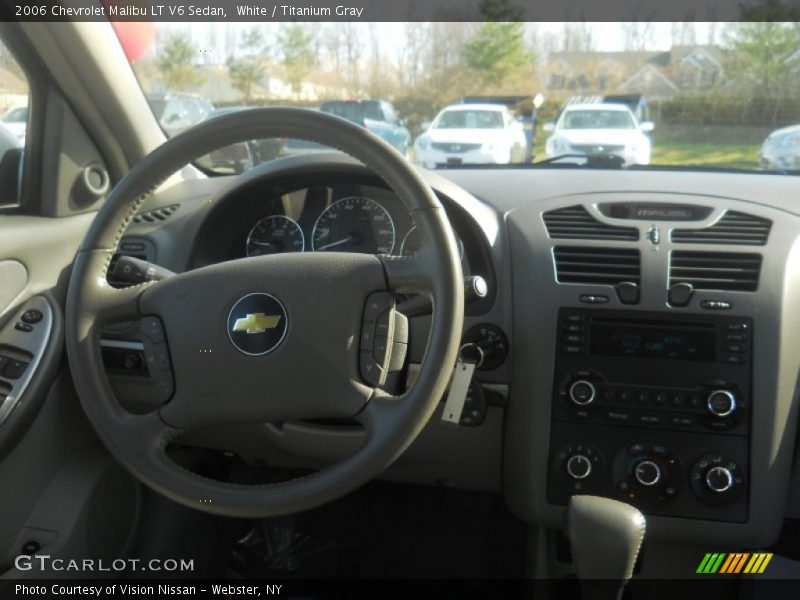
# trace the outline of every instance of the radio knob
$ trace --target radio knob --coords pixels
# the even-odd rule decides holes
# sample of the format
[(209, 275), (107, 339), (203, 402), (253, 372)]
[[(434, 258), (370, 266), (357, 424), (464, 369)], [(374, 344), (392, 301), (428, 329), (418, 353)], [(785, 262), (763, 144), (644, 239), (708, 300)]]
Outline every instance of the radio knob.
[(709, 411), (714, 415), (718, 417), (726, 417), (732, 414), (735, 410), (737, 406), (736, 399), (733, 393), (727, 390), (714, 390), (709, 395), (707, 399), (707, 406)]
[(714, 466), (707, 471), (705, 479), (707, 487), (712, 491), (716, 493), (722, 493), (726, 492), (732, 488), (734, 483), (733, 476), (730, 470), (727, 468), (719, 466)]
[(656, 463), (650, 460), (642, 460), (635, 466), (634, 475), (638, 483), (644, 486), (649, 487), (657, 484), (661, 479), (661, 469)]
[(591, 460), (586, 456), (582, 454), (575, 454), (568, 459), (566, 463), (566, 468), (567, 472), (573, 479), (578, 480), (584, 479), (590, 475), (592, 470)]
[(572, 383), (569, 388), (569, 396), (572, 402), (583, 407), (590, 404), (594, 401), (596, 395), (596, 391), (594, 386), (591, 382), (581, 379)]

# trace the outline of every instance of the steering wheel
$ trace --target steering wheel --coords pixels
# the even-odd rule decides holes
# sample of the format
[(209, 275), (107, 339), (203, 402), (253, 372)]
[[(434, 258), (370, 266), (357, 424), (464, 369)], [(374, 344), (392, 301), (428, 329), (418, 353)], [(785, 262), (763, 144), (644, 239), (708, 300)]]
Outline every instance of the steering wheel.
[[(268, 108), (243, 111), (213, 119), (168, 140), (131, 169), (113, 190), (94, 219), (74, 260), (66, 307), (66, 345), (73, 379), (85, 412), (106, 447), (135, 477), (156, 491), (184, 505), (215, 514), (239, 517), (269, 517), (307, 510), (343, 496), (381, 473), (410, 445), (432, 415), (447, 386), (456, 358), (463, 319), (463, 281), (456, 242), (441, 203), (417, 171), (394, 149), (362, 128), (340, 118), (307, 109)], [(270, 137), (299, 138), (336, 148), (359, 160), (384, 180), (409, 210), (426, 244), (413, 258), (341, 253), (298, 253), (245, 258), (206, 267), (120, 290), (110, 286), (105, 275), (125, 229), (145, 201), (168, 177), (194, 159), (233, 143)], [(367, 435), (364, 445), (346, 460), (291, 481), (262, 485), (243, 485), (209, 479), (185, 469), (167, 456), (167, 445), (188, 430), (218, 425), (271, 422), (311, 418), (353, 418), (362, 424)], [(360, 333), (368, 296), (374, 293), (418, 292), (432, 296), (434, 308), (428, 345), (414, 385), (400, 396), (366, 384), (359, 374)], [(171, 365), (173, 395), (160, 409), (140, 416), (127, 412), (116, 400), (104, 371), (99, 342), (100, 331), (107, 323), (145, 318), (152, 332), (144, 331), (169, 355), (160, 359)]]

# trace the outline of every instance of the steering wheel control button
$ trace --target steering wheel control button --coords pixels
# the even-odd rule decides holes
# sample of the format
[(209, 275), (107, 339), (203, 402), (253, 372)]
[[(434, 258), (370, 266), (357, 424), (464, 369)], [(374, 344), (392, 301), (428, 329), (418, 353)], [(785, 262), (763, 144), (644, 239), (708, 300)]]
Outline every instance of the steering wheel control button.
[(594, 401), (596, 394), (595, 387), (590, 381), (580, 379), (572, 383), (569, 388), (569, 399), (575, 404), (581, 406), (586, 406), (590, 404)]
[(375, 322), (385, 312), (394, 307), (394, 300), (391, 294), (387, 292), (376, 292), (369, 295), (366, 302), (363, 317), (363, 322)]
[(642, 460), (634, 467), (634, 475), (637, 482), (641, 485), (648, 487), (656, 485), (661, 479), (661, 469), (656, 463), (650, 460)]
[(278, 348), (284, 340), (288, 327), (287, 313), (282, 303), (269, 293), (250, 293), (240, 298), (230, 309), (227, 319), (227, 330), (229, 339), (236, 349), (249, 356), (262, 356), (268, 354)]
[(152, 316), (146, 316), (141, 319), (140, 324), (140, 332), (154, 343), (158, 344), (165, 341), (165, 336), (162, 323), (159, 318)]
[(566, 465), (566, 469), (569, 476), (576, 480), (580, 480), (584, 479), (590, 475), (592, 470), (591, 461), (589, 458), (582, 454), (575, 454), (568, 459)]
[(165, 402), (171, 398), (174, 392), (174, 380), (167, 342), (164, 333), (163, 325), (158, 317), (152, 316), (146, 316), (140, 320), (140, 331), (142, 335), (144, 362), (151, 380), (157, 391), (160, 401)]
[(38, 323), (43, 319), (44, 315), (40, 310), (36, 309), (30, 309), (23, 312), (20, 318), (22, 322), (32, 325)]
[(379, 386), (385, 384), (385, 372), (375, 359), (372, 352), (360, 352), (360, 371), (363, 378), (367, 383), (373, 386)]
[(33, 325), (20, 321), (15, 324), (14, 328), (18, 331), (25, 333), (31, 333), (34, 329)]
[(736, 410), (737, 405), (735, 395), (731, 392), (727, 390), (714, 390), (709, 395), (707, 399), (707, 407), (710, 413), (717, 417), (726, 417), (730, 415)]

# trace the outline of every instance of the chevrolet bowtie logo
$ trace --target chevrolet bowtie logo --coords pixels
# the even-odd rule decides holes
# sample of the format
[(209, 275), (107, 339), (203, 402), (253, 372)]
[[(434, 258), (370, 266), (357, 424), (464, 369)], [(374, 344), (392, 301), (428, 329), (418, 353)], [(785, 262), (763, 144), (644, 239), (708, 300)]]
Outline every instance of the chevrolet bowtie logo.
[(239, 332), (244, 331), (248, 334), (254, 334), (263, 333), (268, 329), (272, 329), (276, 327), (280, 321), (282, 315), (266, 315), (263, 313), (256, 313), (252, 314), (247, 314), (246, 317), (236, 319), (233, 328), (233, 332)]

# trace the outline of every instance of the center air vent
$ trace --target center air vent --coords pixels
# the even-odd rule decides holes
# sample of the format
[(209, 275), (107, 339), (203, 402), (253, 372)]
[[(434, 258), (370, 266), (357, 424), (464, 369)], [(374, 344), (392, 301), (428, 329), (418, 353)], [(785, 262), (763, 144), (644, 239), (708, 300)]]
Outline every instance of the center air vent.
[(720, 244), (764, 246), (767, 242), (772, 224), (770, 220), (734, 211), (727, 211), (718, 221), (709, 227), (701, 229), (677, 229), (672, 232), (672, 243)]
[(602, 240), (635, 241), (639, 239), (638, 229), (626, 227), (618, 227), (605, 224), (597, 220), (582, 206), (578, 205), (545, 212), (543, 217), (549, 236), (554, 239), (577, 239)]
[(623, 282), (639, 283), (640, 277), (640, 260), (639, 251), (635, 249), (626, 249), (591, 247), (555, 246), (554, 253), (557, 279), (559, 283), (576, 283), (609, 285), (613, 286)]
[(671, 252), (669, 286), (679, 283), (690, 283), (694, 289), (703, 290), (756, 291), (758, 284), (762, 260), (760, 254), (680, 251)]

